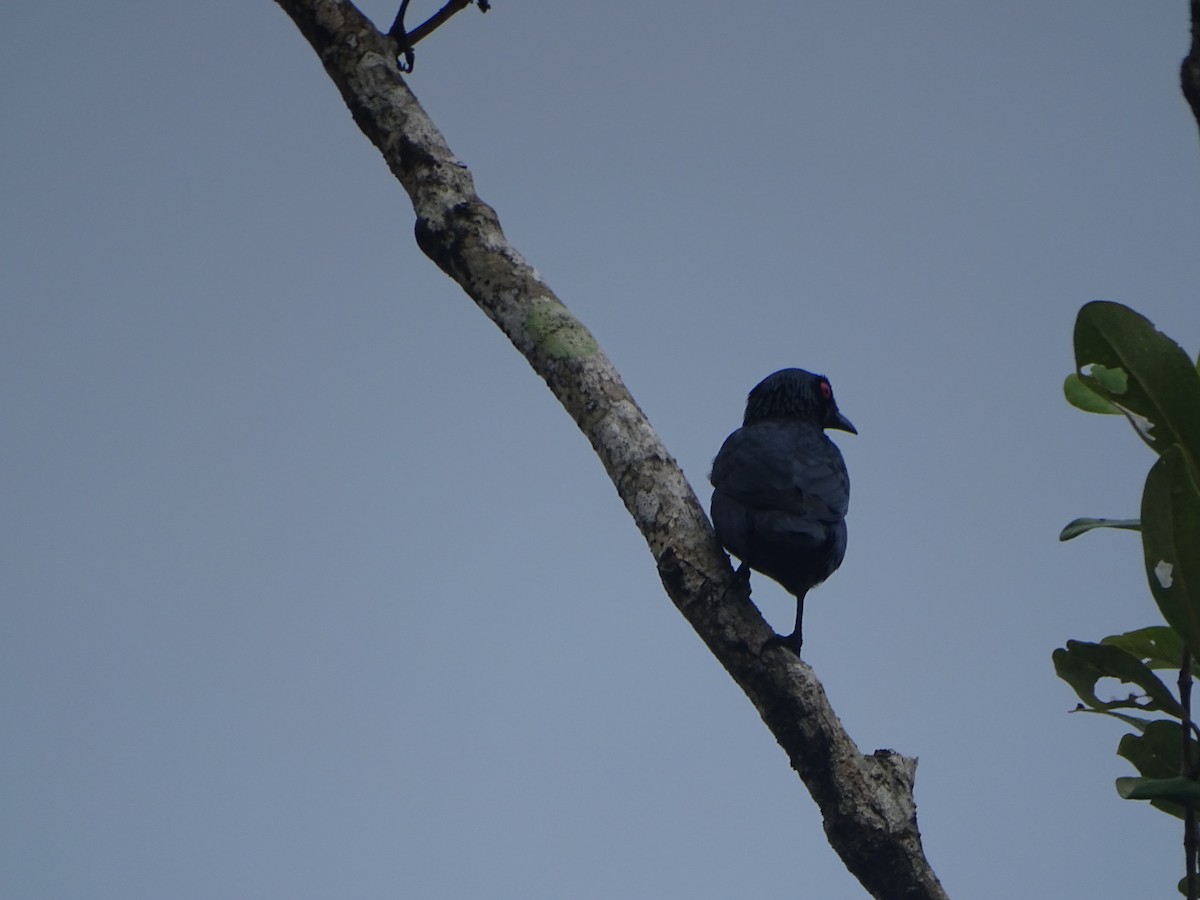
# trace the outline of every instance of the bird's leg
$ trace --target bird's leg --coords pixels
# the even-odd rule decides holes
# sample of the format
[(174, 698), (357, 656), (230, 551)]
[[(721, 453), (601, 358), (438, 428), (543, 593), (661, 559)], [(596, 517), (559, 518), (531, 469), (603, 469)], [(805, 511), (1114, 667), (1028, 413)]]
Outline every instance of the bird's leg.
[(397, 42), (397, 59), (403, 61), (400, 66), (401, 72), (412, 72), (415, 61), (413, 46), (414, 41), (407, 32), (404, 20), (410, 0), (402, 0), (396, 17), (389, 31), (389, 35)]
[(797, 609), (794, 629), (792, 634), (784, 641), (799, 657), (803, 641), (802, 632), (802, 622), (806, 592), (802, 592), (797, 595)]
[(767, 641), (764, 647), (775, 645), (782, 646), (792, 651), (799, 658), (803, 641), (802, 632), (802, 622), (804, 607), (804, 602), (807, 591), (802, 591), (796, 595), (797, 607), (794, 631), (788, 636), (775, 635)]

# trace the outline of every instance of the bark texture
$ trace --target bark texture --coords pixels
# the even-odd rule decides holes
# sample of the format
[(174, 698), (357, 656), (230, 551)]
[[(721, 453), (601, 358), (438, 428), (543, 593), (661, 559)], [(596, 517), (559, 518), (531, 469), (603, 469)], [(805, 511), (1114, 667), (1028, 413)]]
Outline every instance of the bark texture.
[(375, 144), (412, 201), (417, 244), (491, 318), (540, 375), (590, 441), (655, 558), (662, 582), (672, 601), (756, 707), (820, 807), (830, 843), (872, 896), (891, 900), (946, 897), (922, 850), (912, 792), (916, 762), (886, 749), (864, 756), (845, 732), (810, 667), (780, 647), (762, 648), (773, 633), (749, 599), (747, 586), (735, 577), (695, 494), (596, 341), (506, 239), (494, 210), (477, 196), (469, 170), (453, 154), (404, 81), (396, 61), (397, 43), (378, 31), (349, 0), (276, 0), (313, 47), (361, 130)]

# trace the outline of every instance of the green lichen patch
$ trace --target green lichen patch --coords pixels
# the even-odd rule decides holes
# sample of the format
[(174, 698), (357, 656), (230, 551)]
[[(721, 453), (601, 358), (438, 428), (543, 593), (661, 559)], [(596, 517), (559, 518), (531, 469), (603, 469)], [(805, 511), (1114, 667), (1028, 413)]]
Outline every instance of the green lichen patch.
[(598, 349), (596, 342), (587, 329), (561, 304), (549, 297), (537, 297), (531, 304), (525, 323), (526, 334), (541, 351), (554, 358), (579, 358), (594, 355)]

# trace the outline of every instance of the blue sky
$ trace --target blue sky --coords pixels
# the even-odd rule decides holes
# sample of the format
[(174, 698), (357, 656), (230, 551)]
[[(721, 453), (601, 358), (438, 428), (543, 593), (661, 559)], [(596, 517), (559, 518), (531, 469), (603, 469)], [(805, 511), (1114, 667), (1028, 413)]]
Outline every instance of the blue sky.
[[(271, 1), (22, 5), (0, 35), (2, 252), (0, 675), (5, 764), (0, 775), (0, 894), (33, 898), (615, 897), (864, 896), (823, 839), (818, 812), (755, 713), (664, 596), (650, 557), (585, 440), (497, 329), (414, 247), (409, 202), (355, 126), (306, 42)], [(503, 0), (484, 17), (471, 9), (419, 47), (411, 84), (519, 248), (597, 337), (707, 504), (707, 467), (759, 378), (790, 364), (826, 373), (860, 435), (836, 434), (853, 478), (846, 563), (807, 603), (805, 652), (858, 744), (920, 757), (916, 796), (928, 856), (953, 897), (1169, 895), (1181, 870), (1176, 822), (1115, 795), (1117, 724), (1067, 713), (1075, 699), (1049, 665), (1054, 647), (1156, 622), (1134, 536), (1107, 532), (1059, 545), (1057, 530), (1075, 515), (1134, 515), (1150, 455), (1122, 422), (1076, 413), (1060, 399), (1075, 311), (1091, 298), (1128, 302), (1194, 353), (1200, 347), (1198, 131), (1176, 87), (1187, 35), (1186, 3), (768, 3), (551, 4)], [(755, 578), (755, 599), (773, 624), (789, 627), (793, 603), (776, 584)], [(362, 8), (385, 25), (396, 10), (374, 1)]]

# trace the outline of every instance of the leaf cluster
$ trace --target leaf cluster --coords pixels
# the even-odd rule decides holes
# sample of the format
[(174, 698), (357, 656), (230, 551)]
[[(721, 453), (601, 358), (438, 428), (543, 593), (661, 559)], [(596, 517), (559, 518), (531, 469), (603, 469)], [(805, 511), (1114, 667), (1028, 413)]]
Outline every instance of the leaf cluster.
[(1145, 480), (1140, 520), (1076, 519), (1065, 527), (1059, 539), (1067, 540), (1099, 526), (1142, 531), (1146, 571), (1152, 594), (1168, 625), (1177, 630), (1193, 654), (1200, 654), (1200, 490), (1200, 369), (1175, 342), (1155, 329), (1150, 321), (1122, 304), (1098, 300), (1084, 306), (1078, 314), (1074, 335), (1076, 371), (1067, 377), (1063, 390), (1068, 401), (1084, 411), (1125, 415), (1141, 439), (1160, 455)]
[[(1081, 702), (1076, 709), (1115, 717), (1136, 731), (1123, 736), (1116, 751), (1139, 771), (1138, 777), (1117, 778), (1116, 787), (1122, 798), (1147, 800), (1168, 814), (1185, 818), (1200, 807), (1200, 764), (1195, 760), (1195, 742), (1200, 733), (1190, 715), (1192, 681), (1200, 676), (1200, 527), (1200, 369), (1181, 348), (1138, 313), (1118, 303), (1099, 301), (1086, 304), (1078, 314), (1074, 334), (1075, 371), (1065, 379), (1064, 394), (1069, 403), (1087, 412), (1125, 415), (1139, 438), (1159, 455), (1145, 479), (1139, 519), (1079, 518), (1066, 525), (1059, 537), (1063, 542), (1100, 527), (1140, 531), (1147, 582), (1165, 623), (1104, 638), (1098, 643), (1071, 640), (1052, 654), (1057, 674), (1074, 689)], [(1096, 686), (1106, 678), (1130, 687), (1124, 697), (1100, 699)], [(1177, 694), (1155, 672), (1170, 669), (1178, 674)]]

